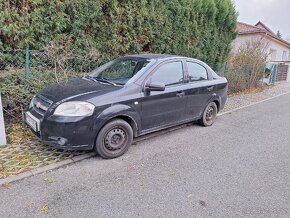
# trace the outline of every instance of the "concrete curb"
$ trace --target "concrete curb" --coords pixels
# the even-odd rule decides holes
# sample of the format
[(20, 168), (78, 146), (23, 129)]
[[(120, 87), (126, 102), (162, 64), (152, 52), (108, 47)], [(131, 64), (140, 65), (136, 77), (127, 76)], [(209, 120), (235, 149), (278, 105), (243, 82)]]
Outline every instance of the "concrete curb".
[[(96, 153), (90, 152), (92, 153), (89, 153), (73, 157), (69, 159), (55, 163), (42, 167), (36, 168), (26, 172), (18, 174), (18, 175), (12, 177), (8, 177), (3, 179), (0, 179), (0, 186), (13, 182), (20, 180), (39, 174), (43, 173), (47, 171), (56, 169), (71, 164), (96, 156)], [(245, 108), (271, 100), (284, 95), (290, 94), (290, 92), (285, 92), (287, 93), (280, 94), (251, 104), (233, 109), (219, 114), (217, 115), (220, 116), (225, 115)], [(158, 136), (158, 135), (170, 132), (184, 127), (186, 124), (180, 126), (174, 127), (170, 129), (164, 130), (158, 133), (153, 133), (153, 135), (147, 136), (145, 136), (140, 139), (137, 138), (134, 142), (138, 142)]]
[(8, 177), (3, 179), (0, 179), (0, 186), (13, 182), (27, 178), (32, 176), (46, 172), (50, 170), (53, 170), (71, 164), (96, 156), (96, 153), (91, 152), (91, 153), (84, 154), (55, 163), (42, 167), (37, 168), (29, 170), (29, 171), (21, 173), (17, 175), (12, 177)]

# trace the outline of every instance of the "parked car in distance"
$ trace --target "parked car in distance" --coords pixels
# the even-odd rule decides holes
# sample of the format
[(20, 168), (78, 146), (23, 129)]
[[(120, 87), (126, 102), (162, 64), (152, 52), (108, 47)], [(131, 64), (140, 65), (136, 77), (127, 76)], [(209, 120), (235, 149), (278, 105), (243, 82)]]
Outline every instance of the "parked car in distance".
[(31, 101), (29, 108), (24, 117), (25, 121), (36, 135), (40, 138), (43, 143), (62, 149), (95, 150), (102, 158), (115, 158), (124, 154), (128, 149), (134, 138), (149, 133), (173, 126), (198, 120), (204, 126), (211, 126), (214, 122), (218, 112), (224, 107), (227, 97), (227, 82), (226, 78), (218, 76), (208, 65), (199, 60), (178, 56), (151, 54), (142, 54), (118, 58), (101, 66), (82, 78), (73, 79), (49, 86), (38, 93)]

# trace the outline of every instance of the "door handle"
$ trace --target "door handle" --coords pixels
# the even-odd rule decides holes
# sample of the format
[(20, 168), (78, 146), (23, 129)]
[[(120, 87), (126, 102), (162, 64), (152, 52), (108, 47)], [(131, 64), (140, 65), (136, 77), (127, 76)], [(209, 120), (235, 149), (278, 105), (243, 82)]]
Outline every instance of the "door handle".
[(212, 86), (208, 87), (207, 88), (208, 91), (212, 91), (214, 87)]
[(182, 92), (178, 92), (176, 95), (176, 96), (181, 97), (185, 96), (185, 92), (181, 91)]

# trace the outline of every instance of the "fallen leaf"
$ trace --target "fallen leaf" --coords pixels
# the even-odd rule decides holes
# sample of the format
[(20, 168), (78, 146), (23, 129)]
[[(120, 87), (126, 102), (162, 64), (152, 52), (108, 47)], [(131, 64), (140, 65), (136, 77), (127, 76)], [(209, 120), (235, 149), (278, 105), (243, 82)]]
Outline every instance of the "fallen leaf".
[(12, 184), (8, 182), (3, 184), (2, 185), (2, 186), (8, 188), (12, 186)]
[(175, 174), (176, 173), (172, 173), (168, 172), (167, 174), (166, 172), (166, 176), (174, 176)]
[(52, 183), (56, 181), (54, 178), (50, 177), (46, 178), (43, 180), (49, 183)]
[(46, 213), (47, 212), (49, 208), (48, 205), (43, 205), (40, 209), (41, 212)]

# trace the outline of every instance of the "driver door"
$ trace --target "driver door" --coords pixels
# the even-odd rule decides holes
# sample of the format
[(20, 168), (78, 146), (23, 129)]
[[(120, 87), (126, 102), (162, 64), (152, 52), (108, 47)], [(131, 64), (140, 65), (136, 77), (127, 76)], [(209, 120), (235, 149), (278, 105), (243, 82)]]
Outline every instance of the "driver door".
[(158, 91), (144, 92), (144, 96), (142, 102), (142, 112), (141, 119), (142, 123), (141, 125), (142, 131), (148, 131), (156, 129), (178, 123), (186, 119), (186, 98), (184, 90), (184, 77), (183, 64), (181, 60), (177, 61), (173, 61), (167, 62), (161, 64), (150, 76), (145, 83), (146, 84), (153, 82), (160, 82), (165, 84), (165, 91)]

